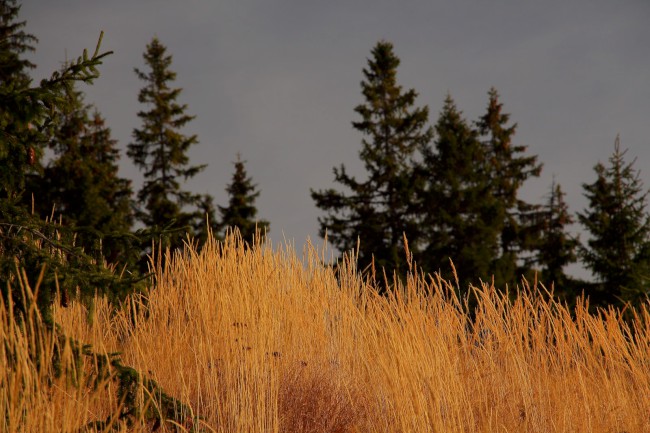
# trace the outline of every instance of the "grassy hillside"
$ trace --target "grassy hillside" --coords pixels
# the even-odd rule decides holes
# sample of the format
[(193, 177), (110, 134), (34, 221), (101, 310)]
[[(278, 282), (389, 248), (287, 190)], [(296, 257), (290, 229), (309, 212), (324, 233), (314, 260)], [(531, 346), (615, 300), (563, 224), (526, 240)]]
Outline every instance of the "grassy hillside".
[[(121, 352), (122, 361), (154, 379), (166, 392), (186, 403), (192, 415), (184, 425), (168, 422), (157, 431), (274, 432), (584, 432), (630, 433), (650, 431), (650, 313), (644, 308), (629, 328), (614, 310), (592, 317), (581, 304), (574, 312), (544, 299), (535, 287), (525, 287), (513, 303), (488, 286), (477, 288), (478, 304), (475, 320), (469, 321), (464, 304), (455, 297), (448, 282), (414, 277), (388, 297), (377, 296), (375, 288), (359, 277), (352, 263), (342, 267), (338, 276), (324, 263), (318, 252), (307, 246), (301, 258), (289, 248), (274, 250), (269, 244), (247, 249), (231, 237), (224, 243), (210, 244), (199, 253), (191, 250), (175, 255), (164, 272), (159, 269), (148, 298), (132, 297), (128, 308), (114, 312), (99, 298), (90, 312), (79, 303), (55, 310), (55, 318), (65, 332), (105, 353)], [(53, 337), (45, 332), (36, 340), (26, 328), (40, 326), (36, 311), (20, 328), (7, 305), (0, 305), (0, 334), (4, 340), (0, 365), (13, 365), (0, 374), (1, 409), (5, 415), (4, 430), (27, 432), (70, 431), (121, 410), (109, 376), (98, 387), (74, 385), (93, 366), (66, 365), (67, 353), (59, 354), (70, 373), (53, 379), (48, 357)], [(140, 387), (138, 398), (154, 407), (160, 403)], [(144, 422), (129, 429), (147, 431), (158, 427)], [(25, 355), (36, 347), (42, 355), (37, 362)]]

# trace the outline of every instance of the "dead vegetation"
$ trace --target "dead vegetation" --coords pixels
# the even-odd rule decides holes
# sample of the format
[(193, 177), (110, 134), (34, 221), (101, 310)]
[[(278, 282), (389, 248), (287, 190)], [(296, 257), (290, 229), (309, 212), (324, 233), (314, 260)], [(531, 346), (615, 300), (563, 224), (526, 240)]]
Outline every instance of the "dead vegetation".
[[(475, 288), (479, 304), (471, 321), (464, 305), (445, 281), (412, 274), (388, 296), (382, 296), (346, 262), (337, 275), (324, 262), (322, 254), (307, 246), (301, 259), (289, 247), (274, 249), (268, 243), (245, 248), (235, 236), (222, 243), (209, 243), (201, 252), (191, 249), (176, 254), (158, 274), (148, 297), (132, 297), (128, 307), (114, 313), (103, 299), (97, 299), (91, 312), (78, 303), (56, 310), (55, 316), (65, 333), (106, 353), (120, 352), (122, 361), (154, 379), (164, 390), (187, 404), (195, 415), (184, 425), (168, 423), (159, 427), (144, 423), (127, 427), (133, 431), (178, 431), (323, 433), (364, 432), (577, 432), (638, 433), (650, 431), (650, 316), (646, 307), (634, 313), (635, 320), (625, 323), (616, 309), (589, 316), (583, 302), (573, 311), (548, 300), (541, 289), (524, 285), (514, 300), (491, 287)], [(120, 402), (110, 398), (110, 380), (104, 388), (77, 387), (64, 377), (54, 380), (48, 377), (47, 349), (52, 344), (43, 336), (43, 359), (38, 367), (25, 356), (35, 342), (27, 339), (6, 304), (0, 307), (0, 332), (4, 341), (0, 364), (14, 366), (0, 373), (1, 410), (7, 419), (1, 429), (8, 432), (74, 431), (119, 409)], [(155, 405), (156, 400), (142, 391), (142, 400)]]

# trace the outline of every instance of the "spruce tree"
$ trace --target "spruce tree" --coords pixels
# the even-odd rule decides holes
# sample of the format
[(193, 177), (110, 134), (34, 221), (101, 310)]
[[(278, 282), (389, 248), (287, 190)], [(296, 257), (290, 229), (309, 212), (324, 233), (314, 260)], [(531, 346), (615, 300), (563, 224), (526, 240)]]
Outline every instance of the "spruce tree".
[(422, 147), (423, 161), (420, 170), (426, 182), (419, 198), (422, 227), (425, 231), (424, 238), (428, 243), (424, 249), (419, 262), (428, 272), (438, 272), (448, 278), (452, 277), (449, 259), (453, 261), (458, 273), (461, 290), (466, 290), (469, 283), (477, 284), (480, 280), (489, 281), (491, 274), (491, 265), (498, 252), (498, 242), (501, 226), (501, 205), (491, 191), (490, 169), (486, 162), (486, 151), (479, 141), (477, 133), (462, 116), (452, 98), (448, 95), (435, 127), (436, 137), (432, 146)]
[(194, 239), (198, 244), (198, 246), (205, 245), (206, 241), (211, 237), (216, 239), (220, 239), (219, 232), (220, 228), (214, 203), (214, 198), (208, 194), (206, 194), (197, 196), (196, 209), (193, 214), (192, 232), (194, 235)]
[(381, 40), (372, 51), (372, 55), (363, 71), (364, 77), (361, 86), (365, 102), (354, 109), (362, 118), (353, 123), (353, 127), (363, 134), (362, 148), (359, 155), (365, 166), (368, 179), (361, 181), (347, 173), (344, 165), (333, 169), (335, 180), (349, 192), (341, 192), (334, 189), (312, 191), (311, 195), (319, 208), (326, 212), (326, 216), (319, 218), (321, 236), (327, 235), (329, 241), (341, 252), (347, 252), (356, 248), (360, 241), (359, 265), (365, 267), (374, 262), (379, 272), (383, 266), (389, 274), (393, 271), (402, 276), (406, 269), (404, 235), (408, 238), (412, 251), (417, 249), (419, 226), (414, 210), (416, 184), (413, 162), (417, 149), (431, 141), (432, 129), (426, 126), (428, 119), (428, 107), (415, 107), (416, 92), (412, 89), (405, 92), (397, 82), (397, 69), (401, 61), (394, 53), (392, 44)]
[(564, 271), (565, 267), (577, 260), (578, 240), (567, 232), (567, 228), (574, 222), (564, 198), (565, 195), (560, 185), (553, 181), (547, 200), (542, 209), (542, 228), (539, 240), (536, 246), (536, 262), (541, 268), (541, 280), (550, 288), (552, 284), (557, 295), (565, 300), (570, 300), (579, 294), (574, 292), (574, 282)]
[(19, 20), (20, 5), (14, 0), (0, 0), (0, 98), (2, 102), (0, 108), (0, 176), (0, 197), (7, 194), (13, 195), (24, 189), (26, 176), (37, 173), (44, 140), (39, 140), (40, 136), (37, 130), (39, 115), (37, 104), (42, 101), (31, 99), (34, 93), (29, 91), (31, 80), (28, 71), (36, 66), (24, 57), (25, 53), (33, 51), (37, 38), (24, 30), (26, 22)]
[(54, 159), (45, 167), (43, 191), (47, 193), (37, 200), (45, 206), (44, 210), (48, 215), (52, 207), (61, 215), (64, 223), (74, 225), (79, 232), (80, 244), (87, 249), (101, 247), (106, 258), (112, 263), (118, 260), (124, 260), (123, 253), (115, 241), (103, 240), (105, 234), (126, 233), (131, 229), (132, 221), (131, 181), (118, 176), (119, 153), (116, 140), (112, 139), (104, 120), (96, 109), (91, 113), (92, 107), (85, 104), (83, 94), (75, 89), (69, 94), (65, 111), (61, 115), (49, 144), (54, 154)]
[[(0, 161), (0, 172), (2, 176), (0, 184), (0, 290), (5, 299), (11, 297), (20, 310), (22, 301), (17, 269), (32, 282), (41, 281), (37, 302), (44, 317), (49, 318), (49, 309), (59, 289), (72, 295), (79, 289), (82, 296), (91, 297), (97, 292), (108, 295), (115, 300), (134, 288), (132, 280), (121, 280), (104, 268), (101, 255), (86, 252), (74, 242), (79, 234), (73, 229), (44, 221), (22, 205), (21, 197), (26, 178), (33, 167), (24, 152), (8, 153)], [(99, 53), (101, 35), (95, 51), (90, 57), (85, 50), (83, 55), (34, 87), (1, 87), (0, 111), (4, 120), (10, 117), (15, 124), (25, 126), (5, 129), (0, 137), (0, 149), (4, 150), (16, 146), (23, 149), (33, 146), (39, 146), (48, 141), (51, 131), (56, 125), (60, 114), (69, 111), (69, 96), (75, 82), (80, 81), (90, 83), (98, 76), (97, 67), (110, 52)]]
[[(76, 373), (69, 376), (66, 384), (84, 387), (110, 382), (115, 394), (111, 397), (121, 402), (119, 417), (110, 414), (106, 419), (92, 420), (78, 430), (107, 430), (116, 424), (131, 425), (143, 422), (156, 427), (170, 420), (177, 424), (187, 424), (190, 411), (183, 403), (168, 394), (154, 381), (123, 363), (117, 354), (95, 353), (91, 346), (66, 336), (52, 318), (52, 303), (59, 301), (65, 306), (68, 300), (65, 296), (55, 297), (57, 293), (79, 294), (88, 301), (98, 294), (108, 296), (111, 301), (123, 300), (125, 295), (142, 287), (135, 278), (118, 275), (105, 267), (101, 256), (87, 253), (75, 243), (79, 233), (76, 229), (44, 221), (24, 207), (20, 201), (26, 179), (37, 163), (40, 152), (57, 126), (60, 114), (70, 112), (70, 98), (75, 82), (91, 83), (99, 74), (96, 68), (110, 52), (100, 53), (101, 35), (95, 51), (90, 57), (84, 49), (83, 55), (33, 88), (29, 79), (14, 81), (3, 76), (0, 85), (0, 291), (2, 305), (8, 306), (28, 341), (43, 341), (43, 334), (52, 345), (45, 350), (38, 344), (32, 346), (22, 363), (39, 365), (49, 353), (53, 358), (46, 363), (54, 365), (54, 374), (36, 378), (40, 390), (47, 393), (67, 371), (61, 367), (61, 354), (65, 352), (74, 358), (74, 365), (91, 367), (83, 373), (86, 380), (80, 382)], [(155, 411), (142, 405), (133, 391), (142, 385), (148, 394), (156, 397)], [(0, 42), (0, 70), (7, 65), (7, 40), (4, 33)], [(15, 1), (0, 1), (1, 28), (7, 24), (7, 6), (15, 5)], [(11, 362), (1, 367), (11, 370), (17, 363)], [(22, 421), (18, 418), (18, 424), (8, 426), (20, 429)], [(18, 7), (8, 15), (15, 17)]]
[[(146, 84), (139, 92), (138, 101), (147, 106), (148, 110), (139, 111), (138, 115), (142, 121), (142, 127), (133, 131), (134, 142), (128, 145), (128, 154), (144, 174), (144, 182), (138, 194), (138, 200), (141, 206), (136, 213), (137, 218), (147, 227), (160, 229), (174, 224), (189, 231), (198, 224), (197, 219), (203, 221), (206, 215), (199, 215), (196, 210), (206, 204), (205, 197), (194, 194), (181, 188), (181, 179), (186, 181), (204, 169), (206, 165), (190, 165), (187, 154), (190, 147), (198, 143), (197, 135), (184, 136), (180, 130), (195, 117), (186, 114), (187, 105), (176, 102), (183, 89), (171, 87), (177, 75), (170, 69), (172, 57), (158, 39), (154, 38), (143, 55), (147, 70), (135, 69), (136, 75)], [(176, 237), (170, 246), (175, 247), (181, 245), (181, 237)]]
[(646, 210), (648, 193), (644, 188), (638, 172), (634, 167), (635, 160), (629, 163), (625, 161), (626, 151), (621, 151), (619, 138), (617, 137), (613, 154), (609, 159), (608, 167), (599, 162), (594, 168), (597, 178), (592, 184), (583, 184), (584, 192), (590, 206), (577, 216), (591, 237), (581, 249), (581, 256), (585, 264), (593, 273), (599, 284), (591, 295), (594, 302), (601, 305), (610, 304), (621, 304), (628, 301), (638, 301), (648, 295), (650, 287), (650, 219)]
[(503, 112), (503, 107), (496, 89), (491, 88), (488, 94), (489, 100), (486, 112), (476, 123), (479, 136), (484, 148), (491, 188), (490, 194), (496, 199), (499, 206), (498, 217), (501, 221), (499, 240), (499, 251), (492, 266), (496, 284), (502, 286), (507, 283), (514, 284), (524, 269), (518, 267), (523, 254), (533, 254), (535, 240), (539, 234), (535, 225), (536, 215), (539, 210), (537, 206), (527, 203), (518, 197), (520, 189), (529, 178), (540, 176), (542, 165), (537, 162), (537, 156), (525, 156), (527, 146), (513, 144), (517, 124), (509, 124), (510, 115)]
[(0, 82), (3, 86), (14, 85), (16, 89), (22, 87), (28, 86), (31, 80), (27, 71), (36, 67), (33, 63), (22, 57), (27, 52), (33, 52), (35, 48), (33, 44), (39, 42), (35, 36), (24, 31), (26, 21), (17, 21), (21, 6), (17, 4), (17, 0), (0, 0)]
[(254, 240), (256, 233), (263, 235), (269, 231), (269, 221), (256, 219), (257, 209), (255, 206), (255, 201), (261, 192), (256, 191), (256, 185), (252, 183), (252, 179), (248, 176), (245, 167), (245, 161), (242, 161), (238, 153), (237, 159), (234, 163), (235, 171), (233, 174), (231, 183), (226, 188), (229, 198), (229, 204), (225, 207), (219, 206), (219, 210), (221, 214), (221, 220), (220, 227), (224, 232), (230, 229), (237, 228), (240, 232), (243, 239), (251, 244)]

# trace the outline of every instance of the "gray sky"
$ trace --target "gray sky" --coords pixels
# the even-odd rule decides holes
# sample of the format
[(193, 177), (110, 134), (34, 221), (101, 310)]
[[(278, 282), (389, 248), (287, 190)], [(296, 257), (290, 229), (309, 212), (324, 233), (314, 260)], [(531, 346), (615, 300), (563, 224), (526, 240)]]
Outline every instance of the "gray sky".
[[(469, 120), (476, 120), (486, 109), (488, 88), (497, 87), (506, 111), (519, 126), (515, 141), (524, 145), (544, 163), (542, 177), (527, 184), (521, 197), (534, 202), (543, 201), (553, 177), (563, 186), (572, 212), (585, 208), (581, 184), (595, 180), (593, 165), (610, 157), (617, 133), (630, 158), (636, 157), (645, 185), (650, 187), (650, 176), (645, 168), (650, 160), (650, 1), (552, 0), (359, 1), (257, 0), (24, 0), (21, 17), (40, 41), (32, 58), (38, 67), (33, 76), (39, 80), (60, 66), (65, 57), (76, 58), (85, 47), (92, 51), (101, 30), (105, 31), (103, 49), (115, 51), (100, 69), (102, 76), (86, 92), (88, 102), (97, 105), (124, 152), (134, 127), (139, 127), (137, 93), (142, 86), (132, 68), (143, 68), (142, 52), (155, 35), (174, 57), (172, 68), (177, 74), (176, 86), (184, 89), (179, 99), (196, 118), (183, 132), (198, 135), (200, 142), (190, 153), (192, 161), (210, 166), (187, 185), (192, 191), (212, 194), (218, 204), (226, 204), (225, 185), (230, 182), (237, 151), (248, 161), (247, 170), (262, 190), (257, 203), (260, 217), (270, 220), (273, 241), (293, 240), (300, 249), (308, 236), (318, 244), (318, 211), (310, 197), (309, 188), (326, 188), (333, 185), (332, 167), (345, 163), (351, 173), (364, 175), (359, 157), (361, 135), (351, 127), (355, 106), (362, 102), (359, 83), (371, 49), (380, 38), (392, 42), (401, 61), (397, 80), (406, 88), (415, 88), (419, 94), (417, 105), (428, 105), (434, 124), (448, 91)], [(124, 153), (121, 175), (134, 179), (138, 189), (140, 176)]]

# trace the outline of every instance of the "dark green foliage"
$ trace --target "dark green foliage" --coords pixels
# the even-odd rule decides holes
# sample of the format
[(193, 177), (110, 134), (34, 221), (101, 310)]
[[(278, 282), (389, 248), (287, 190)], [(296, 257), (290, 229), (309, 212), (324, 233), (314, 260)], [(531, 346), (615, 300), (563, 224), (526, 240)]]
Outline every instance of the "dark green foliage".
[[(8, 128), (1, 137), (0, 149), (7, 151), (0, 160), (0, 259), (0, 289), (4, 298), (12, 297), (16, 300), (16, 294), (9, 291), (9, 283), (16, 280), (19, 272), (25, 272), (30, 280), (35, 280), (45, 267), (38, 302), (39, 306), (46, 317), (59, 284), (62, 292), (74, 296), (80, 287), (83, 295), (90, 296), (96, 291), (117, 297), (123, 296), (126, 291), (132, 291), (134, 282), (128, 278), (121, 281), (103, 267), (101, 251), (84, 251), (75, 243), (76, 233), (68, 228), (43, 221), (36, 215), (31, 214), (23, 205), (20, 190), (24, 185), (28, 174), (33, 168), (26, 150), (43, 144), (56, 124), (59, 114), (65, 111), (67, 98), (75, 81), (90, 82), (99, 75), (95, 68), (108, 53), (99, 54), (101, 36), (96, 49), (90, 58), (85, 51), (83, 55), (37, 87), (3, 87), (0, 110), (3, 120), (9, 120), (24, 127)], [(131, 234), (119, 233), (117, 237), (128, 239)]]
[[(157, 431), (166, 420), (172, 420), (183, 425), (192, 418), (192, 412), (189, 407), (167, 393), (153, 380), (143, 375), (133, 368), (123, 365), (119, 357), (113, 355), (112, 359), (106, 357), (110, 365), (113, 381), (117, 383), (117, 397), (123, 404), (123, 408), (117, 419), (110, 417), (103, 421), (91, 423), (95, 426), (107, 426), (118, 421), (125, 422), (130, 428), (137, 423), (152, 421), (152, 430)], [(148, 400), (143, 406), (138, 403), (138, 392), (143, 386), (154, 401)], [(90, 352), (89, 355), (97, 359), (100, 355)]]
[[(69, 299), (78, 295), (87, 300), (97, 293), (117, 302), (128, 294), (143, 288), (142, 277), (127, 272), (122, 279), (104, 266), (105, 257), (101, 242), (120, 244), (123, 251), (133, 254), (147, 237), (145, 233), (134, 235), (124, 230), (116, 230), (91, 240), (92, 230), (83, 231), (79, 228), (64, 226), (43, 220), (24, 206), (22, 190), (39, 157), (30, 162), (28, 149), (40, 150), (59, 127), (58, 122), (63, 114), (70, 111), (69, 103), (76, 81), (90, 82), (99, 75), (96, 68), (110, 52), (100, 54), (101, 35), (95, 51), (90, 57), (85, 50), (83, 55), (35, 87), (1, 86), (0, 110), (2, 121), (11, 120), (13, 127), (5, 129), (0, 137), (0, 243), (0, 290), (5, 301), (11, 298), (21, 308), (20, 294), (11, 290), (18, 278), (23, 276), (30, 281), (41, 280), (37, 303), (44, 317), (49, 318), (51, 303), (56, 302), (66, 303)], [(78, 240), (83, 237), (93, 244), (93, 248), (83, 249)]]
[(208, 194), (199, 195), (196, 205), (197, 209), (194, 213), (194, 220), (192, 228), (194, 235), (194, 239), (198, 244), (200, 246), (205, 244), (208, 238), (220, 239), (219, 234), (219, 225), (217, 219), (217, 214), (212, 196)]
[[(41, 280), (37, 303), (43, 315), (49, 319), (52, 302), (59, 302), (64, 305), (73, 297), (80, 296), (82, 300), (88, 301), (96, 294), (108, 297), (112, 302), (117, 303), (128, 294), (143, 288), (142, 277), (125, 275), (121, 279), (106, 268), (101, 250), (87, 251), (76, 244), (77, 231), (72, 228), (44, 221), (31, 214), (15, 199), (0, 199), (0, 290), (4, 299), (12, 297), (17, 306), (22, 309), (19, 294), (10, 292), (9, 286), (15, 286), (19, 273), (24, 273), (25, 277), (32, 281)], [(108, 238), (125, 246), (125, 250), (130, 251), (142, 242), (139, 238), (128, 233), (115, 233)], [(60, 298), (54, 297), (58, 293)]]
[(44, 194), (36, 198), (36, 203), (41, 205), (41, 214), (50, 215), (53, 205), (65, 225), (75, 225), (78, 233), (77, 243), (89, 251), (100, 246), (95, 243), (101, 239), (104, 257), (111, 263), (124, 262), (125, 251), (121, 250), (120, 246), (104, 236), (116, 233), (127, 233), (131, 229), (132, 221), (131, 182), (118, 176), (119, 152), (116, 147), (116, 141), (111, 138), (110, 129), (105, 126), (104, 120), (96, 110), (91, 114), (91, 107), (84, 105), (82, 93), (75, 90), (69, 95), (65, 112), (61, 113), (49, 145), (56, 157), (45, 167), (41, 190)]
[(535, 156), (523, 156), (527, 147), (512, 144), (517, 125), (509, 125), (509, 115), (504, 113), (496, 89), (490, 89), (487, 110), (473, 129), (463, 117), (451, 97), (447, 98), (435, 128), (436, 136), (433, 146), (422, 147), (423, 160), (418, 169), (420, 215), (425, 246), (420, 257), (416, 256), (418, 262), (427, 272), (441, 271), (444, 276), (451, 277), (450, 259), (454, 262), (460, 278), (461, 288), (466, 289), (469, 283), (488, 282), (492, 280), (497, 287), (513, 286), (530, 263), (539, 236), (540, 224), (539, 207), (525, 202), (518, 197), (519, 190), (528, 178), (540, 175), (541, 167)]
[[(21, 6), (16, 4), (16, 0), (0, 0), (0, 88), (2, 92), (3, 98), (11, 93), (15, 94), (29, 87), (31, 80), (27, 72), (36, 66), (22, 56), (26, 53), (34, 51), (34, 44), (38, 42), (36, 37), (24, 31), (25, 21), (17, 21)], [(12, 101), (8, 98), (2, 105), (1, 117), (3, 134), (11, 135), (17, 129), (26, 127), (26, 125), (16, 124), (17, 118), (13, 118)]]
[(17, 21), (18, 16), (21, 6), (17, 4), (17, 0), (0, 0), (0, 85), (5, 86), (11, 86), (15, 89), (28, 86), (30, 81), (27, 70), (36, 66), (28, 60), (22, 57), (24, 53), (34, 51), (34, 44), (38, 42), (35, 36), (24, 31), (25, 21)]
[(420, 170), (426, 182), (420, 198), (423, 226), (427, 243), (419, 262), (424, 269), (430, 272), (440, 271), (445, 278), (452, 277), (449, 259), (453, 261), (459, 276), (461, 289), (466, 291), (469, 283), (479, 284), (479, 279), (489, 281), (491, 277), (491, 265), (499, 250), (499, 238), (503, 217), (502, 206), (492, 193), (491, 168), (486, 157), (486, 149), (478, 139), (477, 132), (468, 125), (452, 99), (448, 96), (435, 127), (436, 137), (433, 145), (422, 149), (424, 159)]
[(561, 299), (570, 301), (580, 294), (574, 292), (575, 282), (565, 274), (564, 268), (578, 259), (576, 254), (579, 244), (578, 240), (567, 233), (567, 229), (574, 221), (564, 200), (564, 194), (559, 184), (554, 181), (551, 186), (547, 201), (544, 205), (541, 212), (542, 220), (542, 228), (539, 240), (536, 246), (536, 264), (541, 267), (541, 280), (549, 289), (554, 285), (554, 291)]
[(263, 235), (269, 231), (269, 221), (256, 219), (257, 209), (255, 206), (255, 201), (261, 192), (256, 191), (256, 185), (252, 183), (252, 179), (248, 177), (245, 168), (245, 161), (242, 161), (238, 153), (237, 159), (234, 163), (235, 171), (232, 178), (232, 182), (226, 188), (229, 198), (229, 204), (225, 207), (219, 206), (219, 210), (222, 216), (220, 226), (225, 236), (225, 231), (236, 227), (240, 232), (243, 239), (249, 243), (254, 241), (256, 233)]
[[(24, 31), (25, 21), (17, 21), (20, 7), (15, 0), (0, 0), (0, 168), (0, 198), (15, 193), (23, 187), (26, 171), (38, 172), (38, 156), (42, 153), (38, 141), (38, 135), (31, 122), (38, 119), (37, 108), (31, 104), (29, 88), (31, 81), (27, 72), (36, 66), (22, 57), (24, 53), (33, 51), (37, 39), (32, 35)], [(30, 138), (29, 143), (20, 138)]]
[(11, 197), (17, 195), (25, 186), (27, 177), (38, 169), (40, 158), (44, 147), (66, 102), (66, 97), (71, 92), (74, 81), (83, 81), (89, 83), (99, 75), (96, 68), (110, 52), (100, 54), (99, 50), (101, 37), (93, 55), (89, 58), (86, 51), (76, 60), (70, 63), (61, 72), (56, 72), (48, 79), (42, 80), (38, 87), (18, 86), (0, 84), (0, 125), (2, 129), (0, 138), (0, 197)]
[(343, 165), (334, 169), (335, 181), (348, 189), (349, 193), (333, 190), (312, 190), (311, 195), (318, 207), (328, 214), (324, 217), (319, 218), (321, 236), (327, 235), (329, 241), (341, 252), (347, 252), (356, 248), (360, 240), (359, 263), (362, 268), (374, 264), (379, 270), (383, 266), (389, 274), (393, 271), (402, 276), (407, 269), (404, 235), (412, 242), (411, 249), (416, 251), (419, 229), (413, 207), (415, 202), (416, 182), (413, 166), (413, 159), (418, 148), (427, 144), (432, 139), (432, 130), (426, 126), (428, 119), (428, 107), (418, 108), (414, 106), (417, 93), (413, 90), (404, 91), (397, 83), (397, 69), (400, 61), (394, 53), (392, 44), (380, 41), (372, 51), (372, 56), (363, 72), (365, 78), (361, 85), (365, 102), (354, 109), (362, 118), (352, 126), (364, 135), (360, 157), (364, 163), (368, 176), (365, 181), (358, 181), (355, 177), (348, 175)]
[(608, 167), (599, 162), (594, 168), (598, 179), (590, 184), (583, 184), (585, 195), (589, 201), (589, 207), (577, 216), (590, 235), (587, 245), (581, 248), (581, 255), (586, 267), (593, 272), (599, 284), (590, 294), (593, 302), (599, 305), (616, 304), (620, 305), (628, 301), (638, 301), (647, 296), (650, 288), (650, 220), (646, 210), (648, 193), (644, 188), (638, 172), (634, 167), (634, 160), (628, 164), (625, 160), (625, 151), (620, 151), (620, 142), (617, 136), (614, 152), (610, 158)]
[[(191, 232), (191, 228), (197, 225), (197, 219), (203, 222), (206, 215), (199, 215), (197, 211), (186, 212), (187, 205), (200, 209), (209, 204), (205, 197), (188, 192), (181, 189), (180, 179), (186, 180), (193, 177), (206, 167), (204, 165), (190, 166), (187, 154), (190, 147), (198, 142), (196, 135), (186, 136), (179, 131), (195, 117), (185, 114), (187, 107), (176, 102), (182, 89), (169, 87), (177, 75), (170, 70), (172, 58), (158, 39), (154, 38), (143, 55), (147, 71), (135, 69), (137, 76), (146, 83), (139, 93), (138, 101), (150, 108), (148, 111), (140, 111), (138, 115), (142, 121), (142, 127), (133, 131), (134, 142), (128, 145), (128, 154), (143, 173), (145, 179), (142, 187), (138, 193), (138, 202), (142, 204), (135, 215), (148, 228), (163, 228), (173, 224)], [(182, 237), (177, 236), (171, 240), (171, 247), (181, 246)]]
[(495, 228), (499, 229), (499, 251), (492, 265), (492, 272), (495, 277), (495, 283), (499, 287), (515, 283), (528, 268), (523, 256), (532, 254), (535, 247), (535, 239), (539, 236), (535, 215), (538, 210), (537, 206), (524, 202), (517, 195), (527, 179), (540, 175), (542, 167), (537, 161), (537, 156), (524, 156), (527, 146), (513, 144), (513, 139), (517, 126), (516, 124), (509, 125), (510, 115), (504, 112), (497, 90), (492, 87), (488, 93), (489, 100), (486, 112), (476, 124), (479, 136), (484, 148), (487, 172), (491, 186), (489, 194), (497, 200), (497, 219)]
[[(70, 297), (80, 295), (83, 300), (89, 300), (96, 294), (107, 296), (116, 306), (127, 295), (144, 287), (142, 278), (127, 271), (120, 277), (104, 265), (103, 247), (82, 248), (80, 238), (91, 242), (91, 230), (44, 221), (24, 207), (22, 200), (22, 190), (36, 167), (43, 147), (51, 137), (56, 137), (54, 147), (61, 158), (48, 169), (72, 170), (78, 181), (89, 181), (86, 164), (91, 164), (95, 176), (108, 182), (116, 173), (114, 144), (98, 115), (88, 120), (81, 103), (75, 106), (74, 82), (79, 81), (90, 82), (99, 75), (96, 68), (109, 53), (99, 53), (101, 35), (95, 53), (89, 57), (85, 51), (83, 55), (37, 87), (29, 87), (29, 80), (20, 80), (20, 86), (4, 80), (0, 84), (0, 121), (3, 129), (0, 138), (0, 289), (3, 307), (10, 306), (16, 319), (24, 324), (29, 342), (35, 342), (30, 355), (37, 368), (41, 368), (42, 343), (44, 333), (55, 333), (53, 363), (55, 376), (66, 375), (74, 386), (95, 387), (109, 379), (117, 385), (118, 398), (122, 398), (123, 410), (118, 420), (132, 426), (135, 422), (152, 421), (154, 429), (168, 418), (182, 424), (188, 419), (189, 409), (179, 401), (168, 395), (153, 381), (123, 365), (117, 355), (98, 355), (90, 347), (64, 336), (52, 321), (51, 306), (55, 301), (67, 306)], [(97, 240), (122, 243), (127, 254), (137, 253), (146, 238), (151, 239), (145, 231), (133, 235), (127, 231), (128, 218), (120, 223), (96, 216), (89, 207), (101, 207), (95, 201), (77, 209), (70, 200), (61, 206), (90, 226), (97, 224), (112, 233), (102, 233)], [(116, 185), (98, 187), (96, 192), (109, 201), (116, 200), (129, 184), (118, 181)], [(156, 403), (141, 407), (133, 396), (138, 384), (142, 384), (149, 394), (156, 399)], [(63, 369), (61, 354), (67, 345), (77, 364), (73, 371)], [(80, 383), (78, 373), (84, 360), (95, 370), (90, 372), (85, 383)], [(108, 427), (112, 419), (89, 424), (86, 430)], [(61, 184), (56, 191), (65, 196), (73, 186)], [(12, 368), (12, 348), (4, 341), (10, 364), (2, 368)], [(87, 130), (79, 135), (62, 133), (66, 128)], [(16, 2), (2, 2), (0, 12), (5, 13), (5, 6)], [(11, 58), (7, 52), (2, 52), (2, 59)], [(115, 212), (123, 210), (124, 206), (112, 207)], [(70, 114), (67, 123), (60, 121)], [(7, 51), (4, 42), (0, 49)], [(109, 190), (117, 194), (111, 197)]]

